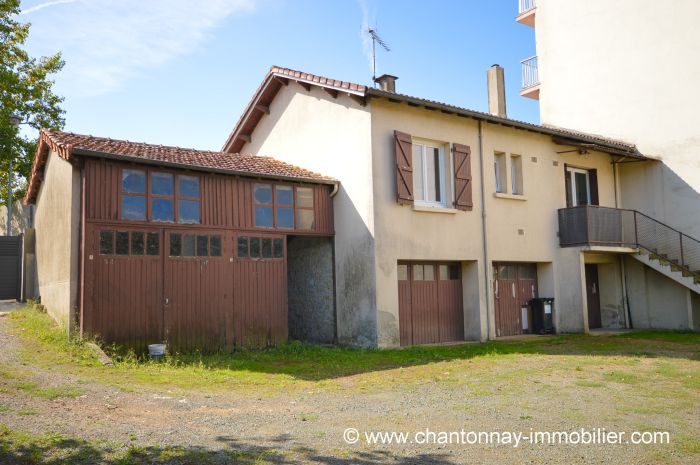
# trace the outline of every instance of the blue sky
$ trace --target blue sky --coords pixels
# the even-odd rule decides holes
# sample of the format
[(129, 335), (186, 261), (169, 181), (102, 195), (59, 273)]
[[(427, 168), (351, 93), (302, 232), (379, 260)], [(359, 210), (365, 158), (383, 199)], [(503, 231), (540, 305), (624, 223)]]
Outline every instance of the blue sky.
[(61, 51), (67, 64), (56, 80), (56, 91), (65, 97), (66, 131), (155, 143), (218, 150), (271, 65), (278, 65), (348, 81), (371, 84), (372, 69), (361, 33), (364, 24), (375, 25), (392, 50), (378, 53), (378, 72), (398, 75), (397, 91), (474, 109), (487, 110), (485, 70), (496, 62), (506, 69), (508, 117), (538, 123), (537, 102), (519, 96), (520, 60), (535, 54), (534, 30), (514, 22), (518, 0), (475, 1), (318, 0), (23, 0), (21, 20), (33, 23), (28, 48), (32, 55), (45, 55)]

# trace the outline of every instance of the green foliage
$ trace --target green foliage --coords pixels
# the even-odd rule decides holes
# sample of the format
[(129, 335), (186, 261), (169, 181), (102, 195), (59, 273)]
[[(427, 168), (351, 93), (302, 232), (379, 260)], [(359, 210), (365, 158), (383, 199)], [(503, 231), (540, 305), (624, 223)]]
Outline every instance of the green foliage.
[(30, 24), (17, 22), (16, 17), (20, 12), (20, 0), (0, 0), (0, 195), (3, 200), (7, 197), (7, 180), (10, 159), (13, 159), (13, 189), (15, 198), (21, 197), (24, 192), (36, 149), (37, 141), (37, 133), (30, 137), (22, 135), (19, 130), (10, 124), (10, 115), (18, 115), (24, 125), (35, 130), (43, 128), (61, 129), (64, 125), (63, 110), (59, 107), (64, 99), (53, 93), (54, 82), (50, 77), (61, 70), (64, 65), (60, 53), (49, 57), (31, 58), (23, 48), (29, 34)]

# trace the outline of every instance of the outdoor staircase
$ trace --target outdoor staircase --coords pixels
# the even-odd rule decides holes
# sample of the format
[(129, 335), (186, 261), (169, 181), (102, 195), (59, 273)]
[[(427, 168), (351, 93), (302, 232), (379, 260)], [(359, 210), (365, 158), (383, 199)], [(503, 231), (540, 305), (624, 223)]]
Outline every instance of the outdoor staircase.
[(565, 247), (594, 246), (616, 247), (634, 251), (631, 256), (653, 269), (696, 293), (700, 294), (700, 241), (639, 211), (588, 205), (560, 209), (558, 213), (559, 217), (559, 228), (560, 246)]
[(700, 294), (700, 270), (691, 271), (688, 267), (680, 266), (678, 259), (669, 258), (666, 254), (659, 254), (641, 247), (637, 251), (632, 257), (670, 279), (684, 286), (694, 292)]

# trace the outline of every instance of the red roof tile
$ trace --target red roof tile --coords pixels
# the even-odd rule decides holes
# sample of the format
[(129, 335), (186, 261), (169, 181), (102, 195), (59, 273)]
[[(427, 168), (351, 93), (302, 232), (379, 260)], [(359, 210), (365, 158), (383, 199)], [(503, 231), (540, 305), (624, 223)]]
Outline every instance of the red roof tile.
[(76, 155), (100, 155), (132, 162), (152, 163), (175, 166), (179, 166), (207, 171), (285, 179), (328, 184), (336, 183), (335, 179), (269, 157), (235, 154), (126, 141), (57, 131), (41, 130), (40, 140), (24, 202), (32, 202), (36, 197), (42, 177), (39, 173), (43, 170), (50, 149), (56, 152), (63, 158), (70, 161)]

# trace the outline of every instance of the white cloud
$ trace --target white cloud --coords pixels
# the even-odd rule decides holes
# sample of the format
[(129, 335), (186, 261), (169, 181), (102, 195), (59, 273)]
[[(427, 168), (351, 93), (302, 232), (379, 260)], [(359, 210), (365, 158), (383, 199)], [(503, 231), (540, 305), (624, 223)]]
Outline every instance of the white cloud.
[(66, 66), (57, 80), (62, 94), (72, 96), (87, 96), (104, 94), (118, 89), (123, 82), (145, 71), (159, 66), (177, 57), (191, 53), (208, 38), (211, 31), (232, 15), (252, 10), (258, 0), (55, 0), (37, 3), (24, 1), (22, 19), (33, 23), (29, 44), (32, 54), (46, 55), (61, 51), (66, 62)]

